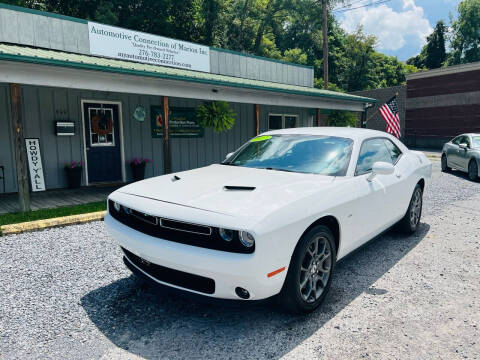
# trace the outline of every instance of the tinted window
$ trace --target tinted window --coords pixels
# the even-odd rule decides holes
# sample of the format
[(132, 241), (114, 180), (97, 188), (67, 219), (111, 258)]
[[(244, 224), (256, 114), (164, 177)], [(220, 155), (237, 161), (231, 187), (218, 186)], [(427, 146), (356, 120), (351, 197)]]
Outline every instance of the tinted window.
[(392, 163), (395, 164), (402, 153), (400, 149), (391, 141), (387, 139), (385, 139), (385, 143), (387, 148), (390, 153), (392, 159)]
[(385, 139), (379, 138), (368, 140), (363, 142), (360, 152), (357, 164), (356, 174), (359, 175), (366, 173), (372, 170), (372, 167), (375, 162), (385, 162), (393, 164), (392, 157), (385, 143)]
[(353, 140), (339, 137), (300, 135), (275, 135), (271, 136), (261, 136), (253, 139), (243, 147), (226, 162), (223, 164), (248, 167), (261, 168), (271, 170), (288, 171), (304, 173), (311, 173), (336, 176), (344, 176), (347, 171), (350, 159), (353, 142)]
[(453, 144), (458, 145), (462, 142), (463, 136), (459, 136), (457, 137), (453, 140), (452, 141)]

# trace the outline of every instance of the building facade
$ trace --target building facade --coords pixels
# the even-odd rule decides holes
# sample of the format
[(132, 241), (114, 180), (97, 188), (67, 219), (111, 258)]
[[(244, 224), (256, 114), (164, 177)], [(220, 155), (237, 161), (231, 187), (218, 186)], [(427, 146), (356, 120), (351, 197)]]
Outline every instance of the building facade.
[[(154, 161), (145, 168), (147, 177), (194, 168), (222, 161), (226, 154), (236, 149), (253, 136), (270, 129), (322, 125), (322, 110), (347, 110), (361, 113), (372, 99), (313, 88), (313, 68), (185, 42), (54, 14), (0, 4), (0, 137), (0, 165), (5, 167), (6, 192), (34, 191), (36, 171), (42, 172), (43, 190), (66, 187), (65, 166), (74, 161), (83, 161), (82, 185), (132, 181), (129, 161), (135, 158), (148, 158)], [(221, 133), (199, 126), (195, 113), (198, 106), (210, 101), (226, 101), (237, 116), (232, 130)], [(31, 162), (33, 157), (42, 161), (35, 167)], [(28, 152), (30, 145), (40, 154)]]

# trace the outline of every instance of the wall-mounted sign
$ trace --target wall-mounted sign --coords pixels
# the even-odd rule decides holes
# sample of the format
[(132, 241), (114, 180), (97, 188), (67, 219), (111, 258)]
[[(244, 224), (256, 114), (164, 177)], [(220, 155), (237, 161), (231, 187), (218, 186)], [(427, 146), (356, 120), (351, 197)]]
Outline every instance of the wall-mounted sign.
[(134, 111), (133, 115), (134, 119), (140, 122), (142, 122), (145, 120), (146, 116), (146, 109), (142, 105), (138, 105)]
[[(169, 119), (169, 123), (170, 137), (181, 138), (203, 137), (204, 133), (204, 128), (199, 125), (195, 110), (194, 108), (170, 108)], [(160, 106), (151, 106), (151, 115), (152, 137), (154, 138), (163, 137), (163, 108)]]
[(56, 135), (59, 136), (74, 136), (74, 122), (61, 121), (57, 121), (56, 124)]
[(132, 61), (199, 71), (206, 72), (210, 72), (210, 62), (209, 47), (187, 42), (120, 28), (92, 22), (88, 22), (89, 31), (90, 53), (93, 55), (97, 55)]
[(40, 191), (44, 191), (45, 189), (44, 175), (43, 171), (42, 162), (40, 151), (39, 138), (25, 138), (27, 156), (29, 167), (30, 177), (32, 190), (33, 192)]

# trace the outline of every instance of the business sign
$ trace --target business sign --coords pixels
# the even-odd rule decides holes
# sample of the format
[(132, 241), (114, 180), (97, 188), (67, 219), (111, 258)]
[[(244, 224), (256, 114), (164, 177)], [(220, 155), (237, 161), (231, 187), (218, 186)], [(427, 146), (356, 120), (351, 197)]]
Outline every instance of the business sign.
[(120, 28), (88, 21), (90, 49), (91, 54), (131, 61), (179, 68), (205, 72), (210, 72), (210, 62), (209, 47), (187, 42)]
[[(203, 137), (204, 133), (204, 129), (198, 122), (194, 108), (171, 108), (169, 115), (169, 136), (175, 138), (196, 138)], [(151, 115), (152, 137), (155, 138), (163, 137), (163, 108), (160, 106), (151, 106)]]
[(33, 192), (40, 191), (44, 191), (45, 189), (44, 175), (43, 171), (42, 162), (40, 151), (39, 138), (25, 138), (27, 156), (30, 174), (31, 186)]

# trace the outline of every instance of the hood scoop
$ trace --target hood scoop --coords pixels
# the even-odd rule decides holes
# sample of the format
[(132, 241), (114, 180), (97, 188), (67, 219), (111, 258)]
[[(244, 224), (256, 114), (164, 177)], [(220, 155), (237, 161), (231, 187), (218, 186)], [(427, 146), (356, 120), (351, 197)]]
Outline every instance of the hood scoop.
[(228, 186), (224, 186), (224, 190), (229, 191), (252, 191), (256, 189), (256, 187), (248, 186), (234, 186), (226, 185)]

